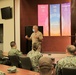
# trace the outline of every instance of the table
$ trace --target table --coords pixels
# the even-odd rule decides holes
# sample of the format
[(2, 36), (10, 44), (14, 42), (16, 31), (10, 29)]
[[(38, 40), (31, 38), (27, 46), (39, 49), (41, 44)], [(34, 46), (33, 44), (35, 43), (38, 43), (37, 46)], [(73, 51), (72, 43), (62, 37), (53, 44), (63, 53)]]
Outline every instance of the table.
[(2, 71), (6, 73), (6, 75), (41, 75), (39, 73), (27, 70), (23, 69), (17, 68), (18, 72), (14, 73), (8, 73), (7, 69), (11, 66), (8, 66), (0, 64), (0, 71)]

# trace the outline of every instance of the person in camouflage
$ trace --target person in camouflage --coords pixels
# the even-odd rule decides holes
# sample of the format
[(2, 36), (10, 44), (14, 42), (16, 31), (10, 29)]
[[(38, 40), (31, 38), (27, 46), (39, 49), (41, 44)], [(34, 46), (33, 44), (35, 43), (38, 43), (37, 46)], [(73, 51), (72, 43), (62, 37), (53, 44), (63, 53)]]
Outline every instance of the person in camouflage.
[(29, 38), (27, 34), (25, 37), (27, 40), (32, 40), (32, 46), (33, 44), (34, 43), (40, 43), (40, 47), (41, 45), (43, 40), (43, 36), (41, 32), (38, 30), (38, 26), (36, 25), (34, 25), (33, 28), (33, 32)]
[(56, 66), (56, 75), (60, 75), (59, 74), (62, 68), (76, 68), (76, 55), (75, 57), (76, 53), (76, 49), (75, 46), (71, 45), (69, 45), (66, 50), (66, 54), (67, 56), (66, 57), (61, 59), (62, 60), (59, 60)]
[(40, 58), (39, 61), (39, 69), (40, 75), (55, 75), (55, 71), (53, 67), (53, 63), (50, 57), (48, 56), (44, 56)]
[(40, 58), (42, 55), (38, 49), (39, 45), (38, 43), (34, 43), (32, 47), (33, 47), (31, 51), (27, 54), (27, 58), (28, 56), (31, 60), (34, 71), (38, 72), (38, 64), (39, 66), (38, 62)]
[(42, 33), (38, 30), (38, 26), (36, 25), (34, 25), (33, 28), (33, 32), (29, 38), (27, 34), (25, 37), (26, 39), (31, 40), (32, 40), (32, 44), (35, 43), (41, 43), (43, 39), (43, 37)]
[(22, 54), (22, 52), (18, 50), (16, 45), (15, 41), (13, 41), (10, 43), (11, 49), (8, 53), (8, 56), (15, 56), (13, 55), (21, 56)]

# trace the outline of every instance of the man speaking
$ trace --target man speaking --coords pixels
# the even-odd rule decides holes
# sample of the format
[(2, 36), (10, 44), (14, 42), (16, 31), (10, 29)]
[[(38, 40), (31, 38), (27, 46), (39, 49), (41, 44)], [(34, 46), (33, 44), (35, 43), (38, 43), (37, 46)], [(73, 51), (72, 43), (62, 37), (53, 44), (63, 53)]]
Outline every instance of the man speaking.
[(42, 40), (43, 40), (43, 36), (41, 32), (38, 30), (38, 26), (36, 25), (34, 25), (33, 28), (33, 32), (29, 38), (27, 34), (25, 37), (26, 39), (31, 40), (32, 40), (32, 44), (35, 43), (41, 44)]

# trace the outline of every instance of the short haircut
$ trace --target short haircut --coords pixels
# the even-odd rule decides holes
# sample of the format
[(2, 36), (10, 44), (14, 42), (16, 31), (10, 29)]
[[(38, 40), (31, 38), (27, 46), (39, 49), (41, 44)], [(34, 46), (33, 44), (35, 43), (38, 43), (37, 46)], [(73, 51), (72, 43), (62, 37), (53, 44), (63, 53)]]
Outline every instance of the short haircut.
[(70, 45), (67, 47), (67, 51), (71, 54), (74, 55), (76, 51), (76, 47), (74, 45)]
[(32, 49), (35, 51), (38, 49), (39, 45), (40, 44), (34, 43), (33, 42)]
[(37, 25), (33, 25), (37, 27), (39, 26)]
[(13, 42), (10, 42), (10, 46), (13, 47), (16, 45), (15, 41), (11, 41)]
[(38, 26), (36, 25), (32, 26), (34, 27), (34, 26), (38, 28)]

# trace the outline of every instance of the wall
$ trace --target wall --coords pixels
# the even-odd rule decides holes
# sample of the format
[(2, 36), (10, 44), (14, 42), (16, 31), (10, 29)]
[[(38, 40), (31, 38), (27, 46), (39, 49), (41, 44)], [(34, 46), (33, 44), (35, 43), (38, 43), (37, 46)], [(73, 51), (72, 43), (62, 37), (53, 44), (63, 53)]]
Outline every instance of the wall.
[[(12, 7), (12, 15), (13, 15), (13, 18), (12, 19), (5, 20), (1, 18), (1, 15), (0, 15), (0, 22), (2, 24), (3, 23), (3, 29), (4, 30), (3, 33), (4, 35), (3, 35), (3, 49), (5, 52), (8, 52), (10, 50), (10, 41), (14, 40), (14, 0), (0, 0), (0, 8), (6, 7), (9, 6)], [(0, 13), (1, 14), (1, 12)], [(1, 10), (0, 10), (1, 11)]]
[[(36, 24), (37, 26), (38, 24), (38, 19), (37, 14), (38, 16), (37, 9), (37, 5), (40, 4), (53, 4), (57, 3), (55, 4), (60, 3), (58, 4), (63, 3), (70, 2), (70, 0), (31, 0), (33, 1), (29, 0), (20, 0), (20, 20), (21, 24), (20, 22), (20, 27), (21, 31), (20, 29), (21, 41), (21, 48), (22, 52), (26, 53), (25, 52), (26, 49), (25, 44), (26, 40), (24, 36), (25, 36), (25, 26), (31, 25), (32, 26)], [(43, 43), (42, 46), (42, 52), (57, 52), (55, 53), (59, 52), (57, 53), (65, 52), (66, 46), (71, 43), (71, 37), (65, 36), (67, 37), (53, 37), (47, 36), (49, 37), (44, 37)]]
[(72, 5), (71, 10), (72, 10), (71, 13), (71, 24), (72, 36), (71, 41), (72, 39), (71, 43), (73, 44), (74, 43), (76, 39), (76, 34), (75, 36), (76, 32), (76, 0), (71, 0), (71, 5), (72, 3), (71, 7)]

